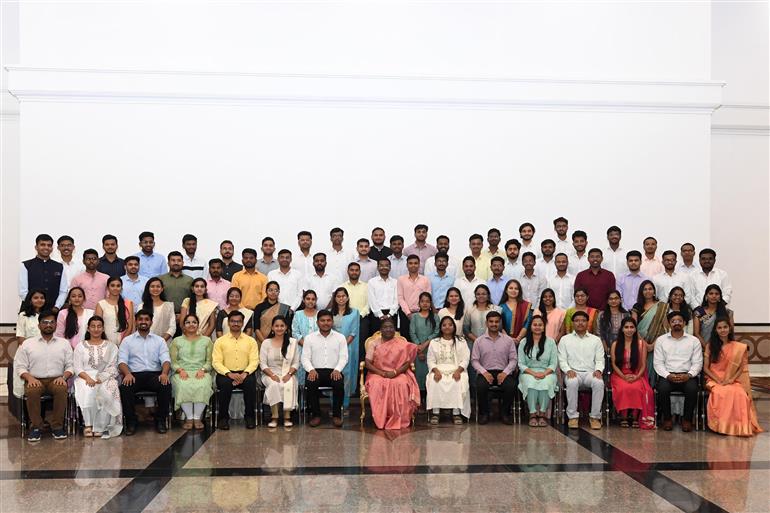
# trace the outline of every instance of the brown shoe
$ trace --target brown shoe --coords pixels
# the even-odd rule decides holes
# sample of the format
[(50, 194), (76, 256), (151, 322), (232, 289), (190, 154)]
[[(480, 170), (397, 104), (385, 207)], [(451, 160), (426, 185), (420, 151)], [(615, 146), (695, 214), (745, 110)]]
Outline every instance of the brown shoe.
[(683, 433), (684, 432), (691, 432), (693, 428), (692, 422), (688, 420), (682, 420), (681, 424)]
[(317, 417), (313, 417), (309, 422), (309, 426), (312, 427), (317, 427), (319, 426), (321, 422), (321, 418), (316, 416)]
[(671, 419), (668, 419), (663, 421), (663, 425), (662, 427), (664, 431), (671, 431), (673, 428), (673, 423)]
[(591, 429), (596, 430), (597, 430), (601, 429), (602, 425), (602, 423), (601, 419), (590, 418), (590, 421), (589, 419)]
[(186, 430), (191, 430), (193, 427), (193, 421), (191, 420), (185, 420), (182, 426), (183, 429)]
[(571, 429), (577, 429), (579, 426), (579, 419), (577, 418), (572, 418), (568, 420), (568, 427)]
[(199, 430), (203, 430), (205, 427), (203, 421), (199, 419), (194, 419), (193, 421), (193, 425), (194, 429)]
[(340, 417), (333, 417), (333, 423), (334, 427), (339, 428), (341, 428), (343, 425), (343, 419)]

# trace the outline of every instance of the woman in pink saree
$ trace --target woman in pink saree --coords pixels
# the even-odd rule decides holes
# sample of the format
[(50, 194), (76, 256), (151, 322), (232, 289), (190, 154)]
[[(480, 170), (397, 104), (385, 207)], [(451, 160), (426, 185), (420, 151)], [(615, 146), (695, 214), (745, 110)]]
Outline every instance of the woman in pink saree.
[(367, 350), (366, 359), (367, 376), (365, 385), (368, 393), (374, 421), (379, 429), (401, 429), (409, 427), (414, 413), (420, 405), (420, 393), (416, 379), (411, 369), (411, 365), (416, 356), (417, 346), (396, 335), (394, 322), (389, 319), (381, 323), (380, 338), (376, 339)]

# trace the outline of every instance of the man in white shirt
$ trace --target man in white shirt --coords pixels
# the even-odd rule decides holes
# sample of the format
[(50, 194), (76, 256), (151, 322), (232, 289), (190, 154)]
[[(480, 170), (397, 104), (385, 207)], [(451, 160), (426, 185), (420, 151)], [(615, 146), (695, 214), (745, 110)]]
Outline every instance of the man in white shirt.
[(476, 260), (471, 256), (467, 256), (463, 259), (462, 268), (464, 274), (455, 280), (454, 286), (460, 290), (465, 305), (472, 305), (475, 300), (475, 288), (479, 285), (486, 283), (476, 276)]
[(344, 232), (340, 227), (331, 228), (330, 235), (331, 248), (327, 253), (327, 272), (331, 275), (339, 278), (340, 282), (346, 280), (347, 270), (347, 264), (356, 258), (357, 254), (346, 251), (343, 247)]
[(644, 254), (641, 266), (641, 272), (648, 277), (651, 278), (664, 271), (663, 265), (659, 258), (656, 256), (657, 246), (657, 240), (651, 236), (644, 239), (643, 244)]
[(669, 293), (674, 287), (681, 287), (685, 293), (686, 301), (692, 297), (691, 282), (689, 275), (676, 271), (677, 257), (676, 252), (667, 249), (662, 255), (662, 263), (665, 271), (654, 276), (652, 280), (655, 286), (656, 294), (660, 301), (667, 301)]
[(608, 246), (604, 249), (603, 254), (602, 268), (612, 272), (617, 280), (628, 271), (626, 263), (626, 251), (620, 245), (622, 231), (619, 227), (613, 225), (607, 229), (607, 236)]
[(541, 242), (541, 251), (542, 257), (537, 260), (535, 266), (536, 271), (547, 279), (552, 275), (556, 274), (556, 270), (554, 258), (556, 245), (552, 239), (546, 239)]
[(557, 271), (555, 275), (548, 278), (548, 288), (553, 289), (556, 300), (556, 307), (565, 310), (573, 304), (574, 297), (574, 277), (567, 272), (568, 266), (568, 259), (567, 255), (563, 253), (558, 253), (555, 258), (555, 264)]
[(712, 284), (718, 285), (722, 292), (722, 297), (725, 302), (729, 304), (732, 294), (732, 286), (728, 274), (723, 270), (715, 267), (716, 253), (712, 248), (704, 248), (699, 253), (699, 261), (701, 270), (691, 274), (691, 280), (692, 296), (690, 299), (690, 303), (693, 308), (701, 305), (703, 301), (705, 292), (707, 287)]
[(292, 254), (290, 250), (286, 249), (281, 249), (278, 254), (278, 259), (279, 268), (271, 271), (267, 274), (268, 281), (275, 281), (280, 285), (279, 302), (289, 305), (293, 309), (298, 308), (302, 298), (303, 286), (305, 279), (301, 272), (296, 269), (291, 268)]
[(317, 316), (318, 331), (313, 332), (305, 336), (301, 361), (303, 367), (307, 373), (306, 382), (306, 390), (311, 419), (309, 423), (310, 427), (317, 427), (321, 422), (321, 414), (319, 396), (319, 387), (332, 387), (332, 407), (333, 423), (335, 427), (339, 428), (343, 426), (342, 413), (342, 407), (344, 396), (344, 377), (342, 373), (348, 361), (347, 341), (344, 335), (332, 330), (333, 322), (333, 316), (330, 310), (320, 310)]
[(528, 251), (522, 257), (524, 272), (519, 279), (522, 290), (522, 297), (533, 305), (538, 305), (541, 292), (547, 287), (547, 280), (545, 274), (535, 270), (535, 255)]
[(298, 232), (297, 238), (299, 250), (297, 254), (292, 256), (292, 260), (291, 267), (301, 273), (306, 277), (310, 276), (314, 272), (313, 259), (313, 254), (311, 253), (312, 241), (312, 234), (308, 231), (305, 230)]
[[(360, 281), (367, 282), (378, 274), (377, 269), (377, 263), (369, 258), (370, 246), (369, 240), (365, 238), (361, 238), (357, 242), (356, 248), (357, 252), (356, 257), (351, 261), (358, 263), (360, 268)], [(344, 277), (342, 281), (344, 281), (347, 277), (347, 264), (346, 264)]]
[(571, 253), (573, 248), (568, 236), (569, 223), (567, 219), (563, 217), (558, 217), (553, 221), (554, 229), (556, 236), (554, 254), (563, 253), (567, 254)]
[(558, 355), (559, 365), (565, 377), (565, 383), (568, 403), (567, 407), (568, 423), (569, 428), (575, 429), (579, 428), (578, 393), (580, 388), (590, 388), (592, 392), (592, 398), (590, 416), (590, 425), (592, 429), (601, 429), (601, 409), (604, 396), (604, 382), (602, 377), (605, 361), (605, 353), (601, 340), (596, 336), (587, 332), (588, 322), (588, 313), (581, 311), (576, 311), (572, 319), (574, 331), (561, 338), (558, 347)]
[(519, 233), (521, 241), (521, 245), (520, 250), (522, 254), (528, 251), (536, 255), (536, 259), (540, 257), (540, 250), (538, 245), (534, 239), (535, 231), (534, 224), (527, 222), (520, 224)]
[(696, 250), (695, 246), (691, 243), (687, 242), (680, 247), (680, 254), (682, 258), (682, 262), (678, 264), (676, 271), (691, 275), (702, 270), (699, 263), (694, 261)]
[[(82, 260), (74, 259), (73, 255), (75, 248), (74, 239), (68, 235), (63, 235), (57, 239), (57, 249), (60, 253), (64, 276), (68, 284), (73, 282), (74, 277), (82, 273), (86, 270)], [(48, 298), (50, 302), (52, 298)]]
[(524, 271), (523, 265), (521, 264), (519, 256), (520, 254), (521, 243), (516, 239), (509, 239), (505, 245), (505, 250), (506, 254), (504, 271), (503, 272), (503, 276), (510, 279), (518, 279)]
[[(392, 254), (387, 257), (390, 262), (390, 277), (396, 279), (401, 276), (408, 274), (407, 267), (407, 255), (403, 254), (404, 244), (404, 240), (402, 236), (398, 235), (393, 235), (390, 239), (390, 247)], [(379, 260), (378, 262), (378, 269), (379, 267)]]
[(190, 234), (185, 234), (182, 239), (183, 255), (183, 262), (182, 273), (194, 279), (199, 278), (205, 278), (208, 274), (207, 262), (203, 258), (196, 256), (197, 246), (197, 236)]
[(589, 268), (590, 264), (588, 260), (588, 255), (586, 250), (587, 244), (587, 233), (581, 230), (576, 230), (572, 235), (573, 247), (574, 251), (569, 257), (569, 273), (575, 276), (580, 272)]
[(679, 391), (685, 394), (685, 401), (682, 419), (682, 431), (687, 432), (692, 431), (692, 419), (699, 389), (697, 378), (703, 367), (702, 347), (698, 339), (694, 336), (684, 333), (684, 319), (681, 313), (672, 311), (666, 317), (671, 328), (670, 332), (657, 338), (655, 342), (654, 355), (654, 368), (659, 378), (656, 386), (658, 393), (658, 409), (662, 412), (663, 430), (671, 431), (673, 426), (671, 416), (670, 395), (672, 391)]
[(368, 303), (372, 315), (370, 323), (370, 329), (372, 333), (379, 332), (381, 321), (391, 317), (395, 319), (397, 316), (398, 306), (397, 279), (390, 276), (391, 268), (391, 262), (390, 258), (381, 258), (378, 262), (378, 276), (369, 280), (368, 285)]
[(333, 292), (341, 282), (338, 277), (325, 272), (327, 263), (325, 253), (316, 253), (313, 257), (314, 273), (306, 278), (303, 290), (312, 290), (316, 292), (318, 307), (322, 309), (327, 308), (331, 301)]
[[(457, 258), (448, 255), (448, 265), (447, 263), (446, 273), (454, 279), (461, 273), (461, 264)], [(440, 235), (436, 240), (437, 254), (442, 252), (448, 254), (450, 247), (450, 240), (448, 236), (444, 235)], [(436, 272), (435, 255), (425, 261), (425, 275), (428, 276)]]

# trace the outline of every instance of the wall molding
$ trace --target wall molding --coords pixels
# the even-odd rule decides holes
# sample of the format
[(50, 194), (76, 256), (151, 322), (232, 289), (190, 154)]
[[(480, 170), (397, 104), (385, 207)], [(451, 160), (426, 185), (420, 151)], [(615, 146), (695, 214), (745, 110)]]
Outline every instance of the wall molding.
[(491, 109), (676, 113), (710, 115), (721, 105), (723, 82), (712, 81), (634, 80), (515, 77), (385, 76), (357, 75), (281, 74), (203, 71), (52, 68), (9, 66), (8, 91), (23, 104), (27, 102), (98, 102), (121, 103), (309, 106)]
[(712, 118), (712, 134), (729, 135), (770, 136), (770, 105), (757, 102), (752, 103), (738, 104), (724, 104), (715, 111)]

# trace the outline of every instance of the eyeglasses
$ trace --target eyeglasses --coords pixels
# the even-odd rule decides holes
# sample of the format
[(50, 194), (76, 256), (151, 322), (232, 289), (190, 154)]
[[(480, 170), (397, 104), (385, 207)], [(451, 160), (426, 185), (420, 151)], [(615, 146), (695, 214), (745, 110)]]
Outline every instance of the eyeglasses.
[(53, 320), (42, 320), (41, 319), (40, 324), (45, 325), (55, 325), (57, 321)]

